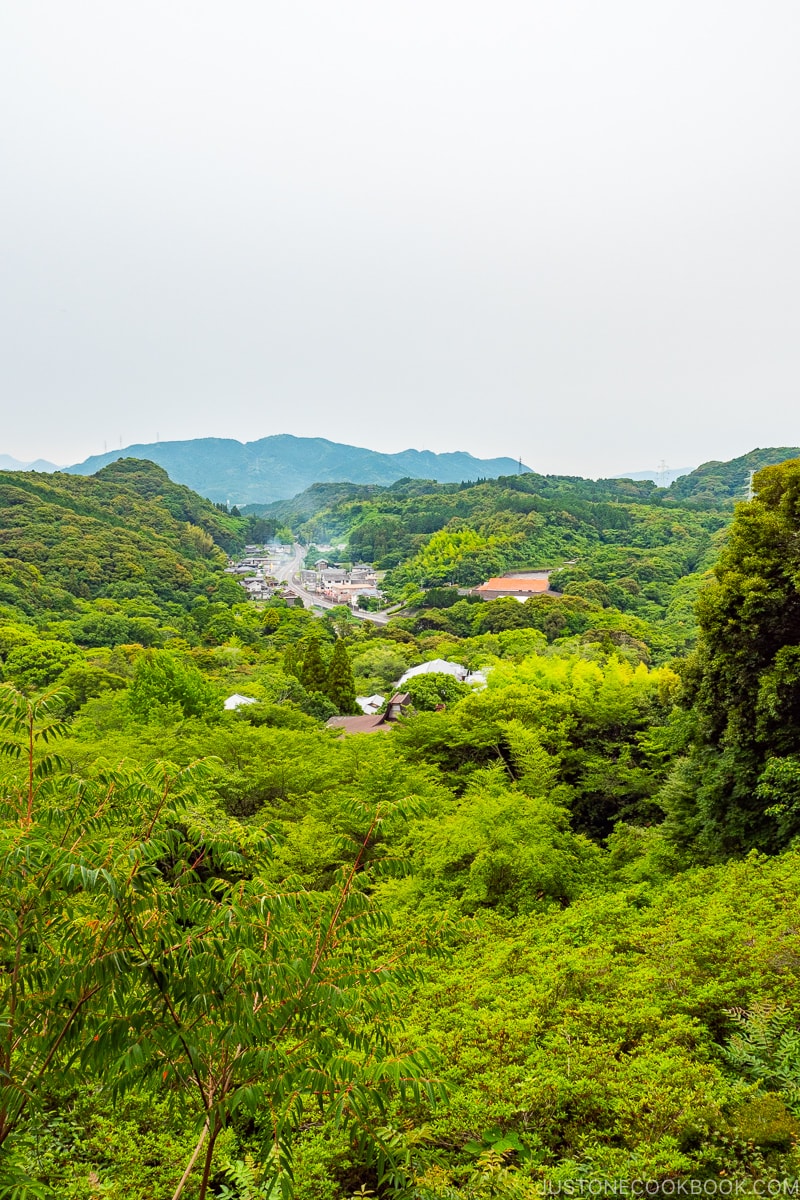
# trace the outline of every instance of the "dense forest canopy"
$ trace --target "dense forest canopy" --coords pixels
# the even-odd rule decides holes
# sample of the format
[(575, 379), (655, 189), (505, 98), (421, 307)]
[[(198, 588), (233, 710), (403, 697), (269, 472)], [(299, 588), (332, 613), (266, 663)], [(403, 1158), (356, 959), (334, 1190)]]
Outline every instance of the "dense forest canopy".
[[(325, 483), (274, 510), (237, 516), (172, 482), (159, 466), (130, 459), (89, 477), (0, 472), (0, 1196), (345, 1200), (351, 1196), (517, 1198), (641, 1180), (663, 1195), (696, 1185), (708, 1194), (775, 1194), (800, 1175), (800, 860), (800, 459), (758, 469), (749, 503), (695, 473), (696, 488), (520, 475), (462, 485), (406, 480), (385, 488)], [(339, 606), (313, 613), (278, 597), (254, 604), (225, 570), (228, 554), (286, 524), (305, 543), (336, 541), (345, 556), (383, 563), (386, 591), (404, 607), (382, 626)], [(390, 696), (408, 669), (438, 659), (480, 672), (469, 684), (437, 670), (407, 680), (403, 716), (375, 733), (344, 736), (327, 719), (357, 711), (356, 696)], [(551, 568), (549, 594), (482, 601), (468, 589), (491, 574), (528, 567)]]

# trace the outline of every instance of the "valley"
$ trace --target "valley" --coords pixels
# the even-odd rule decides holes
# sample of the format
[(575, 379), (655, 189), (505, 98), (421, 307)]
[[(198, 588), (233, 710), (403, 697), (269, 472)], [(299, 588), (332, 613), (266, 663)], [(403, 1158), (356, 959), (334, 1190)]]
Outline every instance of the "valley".
[(145, 1200), (155, 1196), (349, 1200), (353, 1196), (526, 1200), (582, 1181), (647, 1182), (653, 1194), (726, 1181), (741, 1195), (774, 1194), (799, 1172), (798, 837), (800, 833), (800, 460), (777, 448), (701, 467), (670, 485), (518, 473), (470, 481), (319, 482), (290, 499), (239, 508), (201, 497), (152, 462), (125, 457), (89, 474), (0, 471), (0, 990), (0, 1180), (7, 1194)]

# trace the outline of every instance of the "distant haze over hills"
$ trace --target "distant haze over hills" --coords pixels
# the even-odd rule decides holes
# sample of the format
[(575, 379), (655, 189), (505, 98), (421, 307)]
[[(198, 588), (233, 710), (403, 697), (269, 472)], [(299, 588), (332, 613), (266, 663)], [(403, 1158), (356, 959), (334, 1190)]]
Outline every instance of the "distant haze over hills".
[(0, 454), (0, 470), (23, 471), (35, 471), (51, 473), (59, 469), (55, 464), (51, 463), (46, 460), (40, 459), (30, 462), (24, 462), (5, 454)]
[[(384, 454), (323, 439), (276, 435), (245, 444), (235, 440), (210, 438), (136, 445), (90, 458), (65, 470), (72, 474), (90, 475), (119, 458), (148, 459), (163, 467), (175, 482), (185, 484), (212, 501), (235, 504), (261, 504), (292, 497), (316, 482), (345, 482), (388, 485), (404, 477), (431, 479), (441, 482), (457, 482), (515, 474), (521, 469), (518, 462), (510, 458), (478, 459), (465, 452), (436, 453), (411, 449), (395, 454)], [(523, 465), (522, 472), (531, 470)]]
[[(26, 464), (8, 455), (0, 455), (0, 470), (66, 471), (71, 474), (89, 475), (122, 458), (148, 459), (162, 466), (176, 483), (184, 483), (211, 500), (259, 509), (274, 502), (292, 499), (316, 484), (375, 485), (385, 487), (405, 477), (452, 483), (519, 473), (520, 464), (512, 458), (478, 459), (465, 452), (443, 453), (409, 450), (396, 454), (386, 454), (321, 439), (276, 435), (245, 444), (232, 439), (198, 439), (138, 445), (90, 458), (74, 466), (61, 469), (44, 460)], [(733, 460), (706, 462), (695, 468), (656, 470), (620, 473), (616, 478), (658, 483), (667, 488), (669, 497), (705, 502), (735, 501), (746, 497), (750, 472), (800, 456), (800, 447), (759, 447)], [(522, 465), (522, 472), (529, 473), (532, 468)]]
[(667, 487), (677, 479), (691, 473), (695, 469), (691, 467), (676, 468), (666, 468), (662, 471), (656, 470), (651, 470), (620, 473), (619, 478), (638, 480), (651, 480), (660, 486)]

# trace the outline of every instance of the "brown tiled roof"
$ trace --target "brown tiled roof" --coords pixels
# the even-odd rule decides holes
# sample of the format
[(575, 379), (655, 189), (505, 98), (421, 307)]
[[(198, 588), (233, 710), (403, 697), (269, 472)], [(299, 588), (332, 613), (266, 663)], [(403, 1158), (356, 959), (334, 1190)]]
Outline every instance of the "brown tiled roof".
[(327, 727), (338, 729), (347, 734), (364, 733), (378, 731), (388, 731), (391, 726), (386, 723), (384, 714), (377, 714), (373, 715), (349, 716), (339, 716), (331, 717), (326, 723)]
[(501, 591), (521, 593), (525, 592), (536, 593), (546, 592), (549, 588), (549, 582), (547, 578), (514, 577), (495, 577), (488, 580), (477, 588), (476, 592)]

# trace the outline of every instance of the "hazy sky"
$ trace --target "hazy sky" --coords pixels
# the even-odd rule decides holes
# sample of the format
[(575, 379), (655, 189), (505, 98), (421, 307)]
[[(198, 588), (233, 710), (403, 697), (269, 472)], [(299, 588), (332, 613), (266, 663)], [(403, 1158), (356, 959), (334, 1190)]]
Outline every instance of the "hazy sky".
[(122, 443), (212, 435), (249, 440), (277, 432), (323, 436), (389, 451), (413, 447), (522, 457), (535, 469), (596, 475), (733, 456), (757, 445), (800, 444), (800, 70), (800, 3), (782, 0), (223, 0), (5, 0), (0, 18), (0, 452), (67, 463)]

